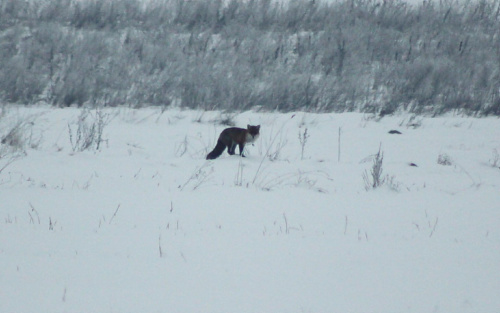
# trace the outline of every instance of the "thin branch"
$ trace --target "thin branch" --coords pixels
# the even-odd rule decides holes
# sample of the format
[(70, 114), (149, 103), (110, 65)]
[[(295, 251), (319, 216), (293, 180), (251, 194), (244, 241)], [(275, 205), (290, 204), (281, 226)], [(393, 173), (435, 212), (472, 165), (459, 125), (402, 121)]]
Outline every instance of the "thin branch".
[(122, 204), (119, 204), (116, 209), (109, 222), (110, 225), (111, 223), (115, 217), (121, 205)]

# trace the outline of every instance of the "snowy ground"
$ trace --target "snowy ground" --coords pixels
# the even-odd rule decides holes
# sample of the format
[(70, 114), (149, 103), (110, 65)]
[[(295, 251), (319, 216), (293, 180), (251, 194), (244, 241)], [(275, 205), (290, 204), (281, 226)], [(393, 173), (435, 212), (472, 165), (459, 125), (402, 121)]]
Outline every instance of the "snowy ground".
[[(17, 153), (19, 157), (0, 172), (0, 312), (314, 312), (419, 312), (500, 312), (500, 161), (495, 158), (495, 149), (500, 153), (500, 119), (455, 117), (425, 118), (403, 115), (376, 120), (364, 114), (280, 114), (247, 112), (233, 116), (236, 125), (262, 124), (259, 142), (247, 148), (247, 159), (225, 154), (215, 161), (205, 161), (205, 154), (214, 147), (219, 132), (226, 127), (217, 123), (226, 116), (213, 112), (169, 110), (161, 114), (159, 109), (115, 109), (103, 112), (110, 120), (104, 129), (101, 151), (73, 152), (69, 132), (75, 137), (80, 109), (26, 108), (6, 107), (0, 119), (0, 136), (4, 136), (17, 124), (26, 120), (14, 153), (4, 143), (0, 169)], [(368, 190), (362, 174), (371, 170), (374, 157), (380, 146), (384, 154), (383, 169), (389, 180), (380, 188)], [(308, 137), (302, 149), (299, 137), (307, 130)], [(401, 131), (401, 135), (387, 134), (392, 128)], [(451, 165), (437, 164), (440, 157)]]

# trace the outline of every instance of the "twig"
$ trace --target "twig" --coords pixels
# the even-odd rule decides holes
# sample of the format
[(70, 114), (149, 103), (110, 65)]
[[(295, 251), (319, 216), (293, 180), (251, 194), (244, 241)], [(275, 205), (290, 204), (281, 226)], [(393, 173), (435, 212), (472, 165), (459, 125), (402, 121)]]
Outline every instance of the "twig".
[(344, 231), (344, 235), (346, 235), (348, 224), (348, 217), (346, 214), (345, 219), (345, 224)]
[(432, 230), (429, 236), (429, 238), (432, 237), (432, 236), (434, 233), (436, 229), (436, 227), (438, 223), (438, 218), (437, 216)]
[(54, 228), (57, 223), (57, 221), (52, 222), (52, 220), (50, 216), (49, 219), (49, 230), (54, 230)]
[(163, 257), (163, 253), (161, 243), (161, 233), (159, 236), (158, 242), (159, 248), (159, 253), (161, 259)]
[(136, 179), (142, 170), (142, 168), (138, 168), (140, 169), (134, 174), (134, 179)]
[(283, 213), (283, 217), (285, 222), (285, 233), (288, 234), (289, 234), (289, 230), (287, 218), (285, 213)]
[[(37, 211), (31, 203), (29, 203), (30, 208), (31, 206), (31, 211), (35, 213), (36, 213), (39, 225), (40, 224), (41, 224), (40, 216), (39, 215)], [(34, 221), (30, 213), (28, 211), (29, 216), (30, 214), (30, 219), (33, 223), (34, 225)]]
[(109, 222), (110, 225), (112, 221), (115, 217), (121, 205), (122, 204), (119, 204), (116, 209)]
[(66, 286), (63, 291), (62, 302), (66, 302), (67, 288)]

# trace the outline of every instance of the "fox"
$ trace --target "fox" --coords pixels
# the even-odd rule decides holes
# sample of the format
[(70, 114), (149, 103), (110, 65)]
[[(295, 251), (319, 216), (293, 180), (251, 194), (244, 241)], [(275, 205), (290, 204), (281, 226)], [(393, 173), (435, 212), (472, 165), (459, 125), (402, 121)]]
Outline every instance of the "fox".
[(244, 148), (246, 143), (254, 143), (260, 135), (260, 125), (255, 126), (247, 125), (247, 129), (242, 128), (234, 127), (227, 128), (222, 131), (218, 139), (217, 143), (215, 147), (206, 157), (207, 160), (217, 159), (224, 151), (227, 147), (229, 155), (234, 155), (235, 151), (236, 145), (238, 145), (241, 158), (246, 156), (243, 153)]

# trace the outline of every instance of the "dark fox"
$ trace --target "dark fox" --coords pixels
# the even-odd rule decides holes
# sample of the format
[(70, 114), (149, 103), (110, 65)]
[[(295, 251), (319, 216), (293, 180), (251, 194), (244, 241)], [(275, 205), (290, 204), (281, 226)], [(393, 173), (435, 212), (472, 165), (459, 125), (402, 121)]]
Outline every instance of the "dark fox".
[(215, 159), (220, 156), (227, 147), (229, 155), (234, 155), (236, 146), (237, 144), (239, 147), (240, 156), (244, 157), (243, 152), (245, 144), (249, 143), (253, 143), (259, 137), (260, 125), (255, 126), (247, 125), (247, 129), (234, 127), (224, 129), (221, 133), (219, 137), (216, 145), (214, 149), (206, 156), (206, 160)]

